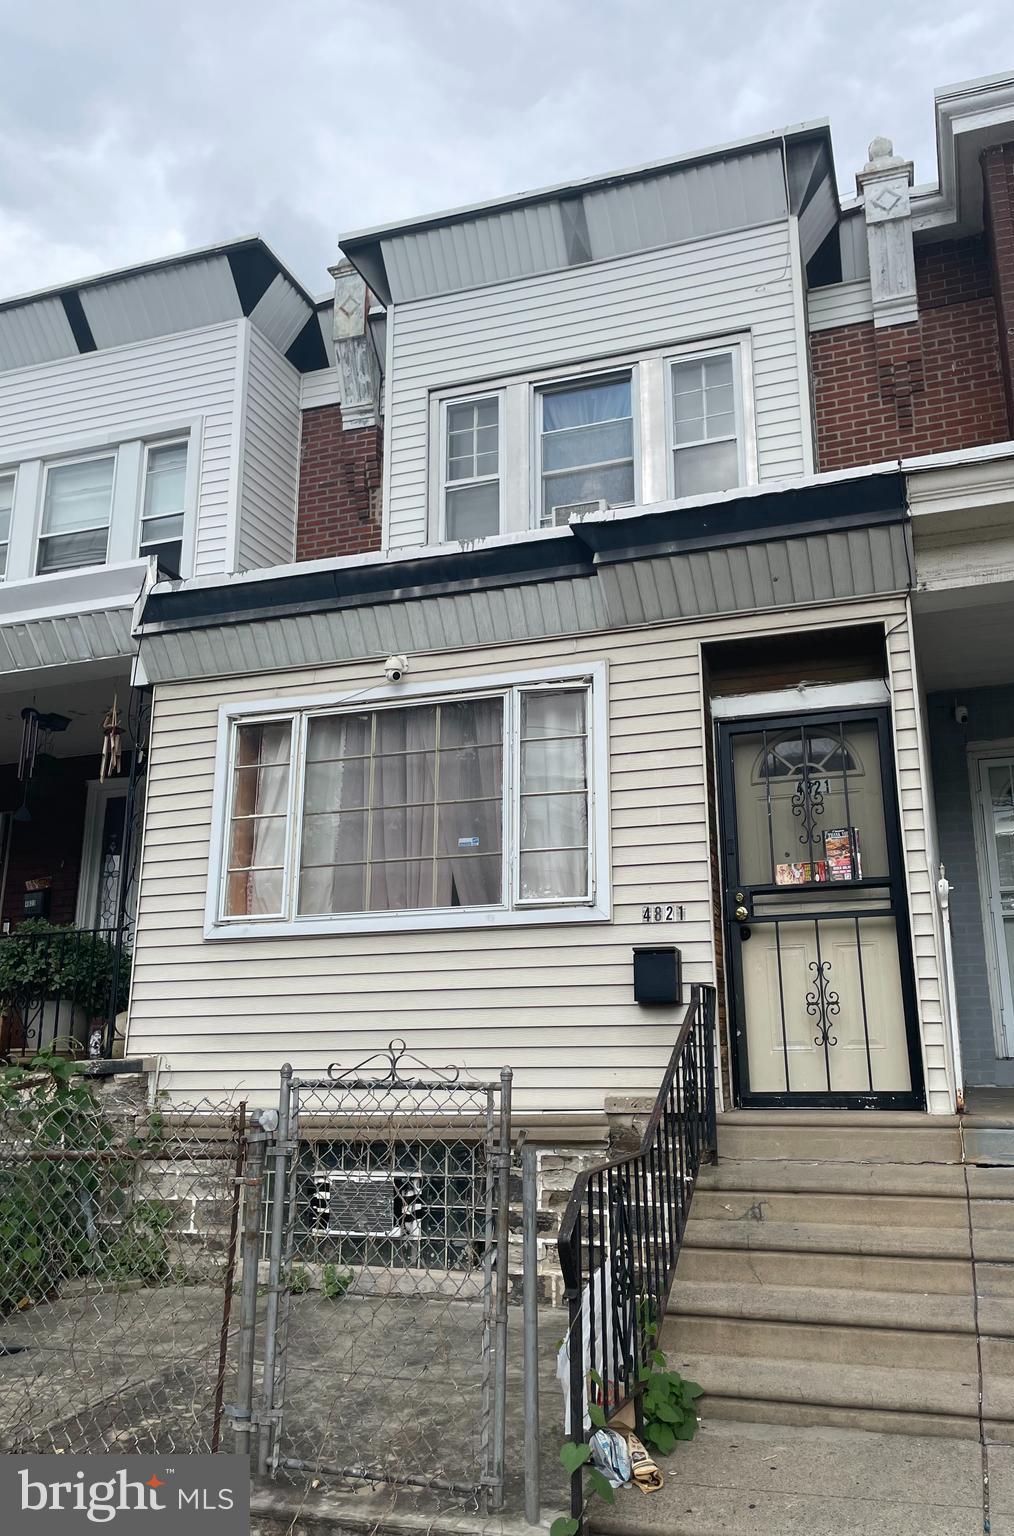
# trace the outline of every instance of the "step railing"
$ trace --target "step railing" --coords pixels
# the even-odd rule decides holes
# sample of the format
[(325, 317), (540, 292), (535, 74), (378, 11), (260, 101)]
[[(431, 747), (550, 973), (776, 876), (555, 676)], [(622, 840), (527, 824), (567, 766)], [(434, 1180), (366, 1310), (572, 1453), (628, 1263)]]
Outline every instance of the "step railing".
[[(640, 1429), (640, 1395), (667, 1306), (699, 1168), (716, 1156), (715, 1083), (715, 989), (695, 985), (664, 1077), (637, 1151), (597, 1164), (577, 1177), (561, 1225), (558, 1246), (569, 1309), (569, 1389), (568, 1421), (570, 1438), (577, 1443), (586, 1439), (589, 1403), (598, 1403), (608, 1418), (632, 1400)], [(572, 1476), (571, 1513), (580, 1521), (583, 1505), (581, 1468)]]

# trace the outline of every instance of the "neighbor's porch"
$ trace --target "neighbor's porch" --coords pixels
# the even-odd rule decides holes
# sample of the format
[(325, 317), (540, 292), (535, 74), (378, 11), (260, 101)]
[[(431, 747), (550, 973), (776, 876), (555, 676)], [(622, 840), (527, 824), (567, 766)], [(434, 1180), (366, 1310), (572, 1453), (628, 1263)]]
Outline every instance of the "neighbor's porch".
[[(39, 681), (9, 676), (0, 695), (0, 1059), (34, 1053), (43, 1047), (74, 1055), (113, 1054), (117, 1015), (125, 1008), (130, 958), (129, 912), (131, 892), (124, 861), (131, 779), (131, 700), (128, 663), (124, 660), (80, 664), (35, 674)], [(102, 776), (103, 723), (116, 699), (123, 731), (120, 766)]]

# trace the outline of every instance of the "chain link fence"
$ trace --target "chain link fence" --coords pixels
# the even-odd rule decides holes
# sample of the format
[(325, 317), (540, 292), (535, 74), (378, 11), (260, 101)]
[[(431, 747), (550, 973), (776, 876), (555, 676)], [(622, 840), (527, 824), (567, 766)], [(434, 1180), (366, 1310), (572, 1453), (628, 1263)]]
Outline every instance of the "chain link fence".
[(250, 1452), (258, 1471), (305, 1485), (318, 1478), (339, 1484), (423, 1488), (497, 1510), (503, 1503), (508, 1281), (507, 1273), (510, 1145), (510, 1073), (491, 1083), (425, 1067), (398, 1044), (351, 1072), (302, 1079), (283, 1068), (277, 1112), (207, 1101), (157, 1110), (103, 1101), (69, 1062), (43, 1069), (7, 1069), (0, 1082), (0, 1452)]
[(507, 1254), (510, 1073), (493, 1084), (427, 1068), (395, 1042), (388, 1053), (349, 1072), (313, 1079), (283, 1076), (266, 1227), (268, 1274), (260, 1467), (262, 1471), (330, 1476), (346, 1483), (421, 1487), (472, 1498), (494, 1510), (502, 1505), (508, 1280), (497, 1272), (497, 1255)]
[(53, 1068), (8, 1070), (0, 1087), (0, 1452), (213, 1452), (220, 1444), (235, 1322), (231, 1315), (238, 1212), (236, 1170), (242, 1158), (245, 1110), (208, 1103), (174, 1107), (171, 1115), (105, 1105), (68, 1062)]

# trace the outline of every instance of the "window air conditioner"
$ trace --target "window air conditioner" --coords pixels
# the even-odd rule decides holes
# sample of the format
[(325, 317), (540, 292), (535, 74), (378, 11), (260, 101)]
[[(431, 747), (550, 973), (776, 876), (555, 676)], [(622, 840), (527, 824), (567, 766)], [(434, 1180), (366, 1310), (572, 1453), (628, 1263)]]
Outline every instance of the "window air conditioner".
[(309, 1214), (311, 1229), (319, 1233), (356, 1238), (402, 1238), (418, 1236), (421, 1211), (421, 1187), (417, 1178), (389, 1172), (344, 1171), (315, 1173)]
[(539, 527), (544, 528), (564, 526), (574, 519), (579, 518), (594, 512), (604, 511), (609, 508), (606, 499), (600, 499), (553, 506), (548, 512), (542, 511)]

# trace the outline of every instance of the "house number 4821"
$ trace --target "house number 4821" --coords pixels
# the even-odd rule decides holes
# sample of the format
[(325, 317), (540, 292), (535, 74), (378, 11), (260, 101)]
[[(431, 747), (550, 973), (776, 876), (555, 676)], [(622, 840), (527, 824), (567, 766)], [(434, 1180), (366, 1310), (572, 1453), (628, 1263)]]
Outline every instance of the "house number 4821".
[(659, 905), (647, 905), (642, 908), (640, 920), (644, 923), (672, 923), (684, 920), (684, 904), (661, 904)]

